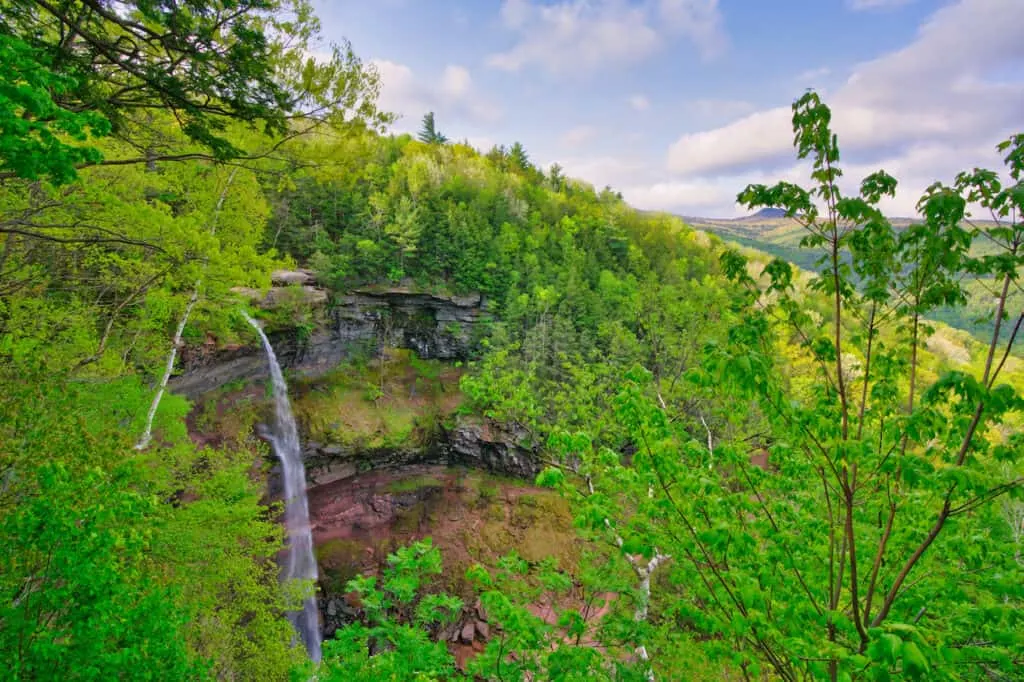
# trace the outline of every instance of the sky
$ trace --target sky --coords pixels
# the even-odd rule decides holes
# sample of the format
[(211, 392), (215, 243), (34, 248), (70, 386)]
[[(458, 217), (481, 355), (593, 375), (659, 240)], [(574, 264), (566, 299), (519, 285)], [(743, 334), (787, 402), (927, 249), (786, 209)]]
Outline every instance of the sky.
[(601, 187), (609, 185), (636, 207), (702, 217), (736, 217), (748, 213), (734, 202), (737, 193), (750, 182), (807, 181), (808, 168), (797, 162), (792, 146), (791, 103), (808, 88), (816, 89), (833, 111), (833, 126), (839, 138), (846, 191), (853, 191), (862, 177), (883, 167), (901, 182), (897, 196), (882, 207), (892, 216), (911, 216), (920, 193), (935, 180), (951, 181), (958, 171), (975, 167), (1002, 168), (995, 144), (1024, 128), (1024, 0), (313, 0), (327, 41), (349, 40), (358, 56), (378, 69), (382, 84), (379, 106), (400, 116), (392, 130), (414, 133), (426, 111), (434, 111), (438, 128), (447, 136), (485, 150), (496, 144), (522, 143), (534, 163), (545, 169), (557, 161), (568, 174)]

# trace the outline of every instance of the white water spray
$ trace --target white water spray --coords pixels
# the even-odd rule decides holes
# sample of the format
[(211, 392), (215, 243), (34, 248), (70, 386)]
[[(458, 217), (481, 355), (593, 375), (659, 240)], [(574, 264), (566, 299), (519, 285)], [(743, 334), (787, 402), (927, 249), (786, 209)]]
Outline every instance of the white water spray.
[[(304, 469), (295, 419), (290, 407), (285, 380), (270, 342), (257, 322), (243, 312), (244, 317), (258, 332), (267, 355), (273, 386), (276, 416), (276, 428), (268, 439), (282, 466), (285, 500), (285, 523), (288, 539), (287, 553), (282, 572), (282, 580), (318, 579), (318, 570), (313, 548)], [(304, 600), (301, 611), (290, 612), (289, 617), (313, 661), (321, 661), (321, 638), (318, 610), (315, 597), (311, 596)]]

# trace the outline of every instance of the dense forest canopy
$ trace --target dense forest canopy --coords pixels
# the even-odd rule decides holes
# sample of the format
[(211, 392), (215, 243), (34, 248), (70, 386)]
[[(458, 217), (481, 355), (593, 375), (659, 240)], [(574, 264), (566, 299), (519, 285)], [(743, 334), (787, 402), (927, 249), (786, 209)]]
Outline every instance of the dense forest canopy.
[[(449, 139), (429, 111), (417, 136), (383, 133), (392, 116), (377, 108), (378, 74), (344, 43), (325, 61), (308, 57), (320, 26), (306, 0), (140, 2), (0, 0), (0, 367), (0, 648), (12, 679), (492, 679), (1009, 680), (1024, 666), (1023, 366), (1019, 356), (1024, 134), (1001, 144), (1004, 170), (971, 169), (930, 187), (918, 204), (921, 220), (897, 230), (877, 207), (898, 182), (883, 171), (864, 179), (856, 196), (840, 193), (841, 158), (828, 107), (811, 91), (793, 103), (796, 156), (812, 163), (810, 184), (737, 187), (743, 205), (784, 211), (802, 229), (800, 248), (814, 257), (815, 273), (762, 254), (743, 253), (669, 215), (636, 211), (617, 193), (537, 166), (519, 141), (482, 151)], [(301, 301), (273, 312), (256, 309), (246, 291), (267, 291), (272, 269), (306, 266), (333, 299), (365, 286), (449, 296), (479, 293), (487, 315), (459, 384), (464, 412), (521, 429), (538, 445), (544, 468), (535, 481), (566, 499), (584, 548), (575, 566), (515, 556), (470, 569), (458, 594), (441, 581), (443, 547), (424, 540), (393, 553), (378, 573), (351, 580), (360, 615), (325, 644), (322, 664), (308, 661), (285, 617), (316, 585), (279, 585), (275, 560), (286, 536), (265, 493), (270, 453), (248, 424), (232, 442), (198, 443), (189, 437), (190, 402), (166, 390), (184, 348), (257, 344), (243, 310), (302, 339), (313, 319)], [(497, 632), (467, 661), (458, 661), (439, 633), (477, 600)], [(962, 307), (979, 279), (996, 292), (983, 342), (930, 321)], [(975, 225), (969, 211), (980, 204), (995, 220)], [(555, 618), (539, 617), (536, 604), (551, 605)]]

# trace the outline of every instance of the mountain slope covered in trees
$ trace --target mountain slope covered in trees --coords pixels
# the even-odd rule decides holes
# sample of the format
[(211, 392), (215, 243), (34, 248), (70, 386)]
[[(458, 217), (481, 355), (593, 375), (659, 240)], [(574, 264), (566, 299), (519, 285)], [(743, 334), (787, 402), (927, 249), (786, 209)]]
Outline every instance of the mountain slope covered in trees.
[[(784, 211), (765, 213), (763, 209), (755, 214), (742, 218), (728, 220), (690, 217), (684, 218), (688, 225), (708, 232), (741, 246), (757, 250), (774, 257), (781, 258), (805, 270), (819, 271), (823, 268), (815, 251), (801, 247), (800, 243), (806, 232), (798, 220), (786, 216)], [(967, 304), (941, 306), (929, 312), (929, 319), (969, 332), (977, 339), (984, 342), (990, 329), (999, 296), (998, 283), (990, 277), (972, 274), (965, 279)], [(997, 244), (983, 238), (972, 242), (972, 252), (977, 256), (998, 254), (1000, 250)], [(996, 221), (986, 217), (987, 211), (981, 210), (974, 213), (981, 216), (968, 219), (970, 224), (987, 231), (999, 227)], [(1024, 302), (1024, 293), (1014, 288), (1010, 293), (1010, 308), (1019, 308)], [(908, 229), (916, 221), (905, 218), (889, 218), (891, 224), (898, 230)], [(1019, 346), (1014, 352), (1021, 355)]]
[[(896, 226), (877, 210), (896, 179), (875, 173), (850, 197), (836, 189), (840, 158), (827, 107), (811, 92), (793, 103), (797, 155), (814, 163), (809, 189), (785, 183), (736, 189), (745, 206), (798, 215), (816, 272), (799, 272), (784, 259), (745, 254), (671, 216), (636, 211), (617, 194), (536, 166), (521, 143), (481, 151), (449, 140), (429, 113), (418, 137), (381, 133), (390, 116), (376, 109), (377, 75), (344, 45), (320, 63), (306, 55), (320, 28), (306, 2), (77, 3), (0, 0), (0, 219), (0, 647), (12, 679), (560, 679), (1011, 680), (1023, 664), (1021, 509), (1024, 367), (1012, 349), (1019, 336), (1024, 136), (1005, 142), (1003, 172), (969, 171), (926, 193), (920, 224)], [(448, 594), (439, 547), (424, 539), (394, 553), (372, 574), (358, 575), (347, 585), (359, 609), (326, 645), (323, 665), (308, 662), (285, 617), (315, 585), (279, 585), (275, 561), (286, 532), (266, 494), (270, 452), (246, 422), (239, 436), (212, 446), (189, 439), (188, 401), (165, 390), (183, 349), (256, 343), (242, 310), (266, 318), (301, 340), (311, 330), (301, 305), (270, 313), (254, 310), (245, 290), (267, 290), (273, 268), (307, 266), (333, 298), (367, 285), (440, 294), (480, 294), (489, 315), (462, 375), (463, 411), (529, 432), (544, 466), (535, 483), (557, 490), (568, 504), (582, 548), (575, 564), (512, 555), (466, 572), (469, 594)], [(995, 313), (975, 338), (934, 334), (928, 321), (967, 302), (969, 276), (993, 283)], [(457, 660), (442, 634), (466, 608), (485, 614), (491, 630), (469, 660)], [(999, 220), (974, 226), (964, 220), (968, 203), (982, 203)]]

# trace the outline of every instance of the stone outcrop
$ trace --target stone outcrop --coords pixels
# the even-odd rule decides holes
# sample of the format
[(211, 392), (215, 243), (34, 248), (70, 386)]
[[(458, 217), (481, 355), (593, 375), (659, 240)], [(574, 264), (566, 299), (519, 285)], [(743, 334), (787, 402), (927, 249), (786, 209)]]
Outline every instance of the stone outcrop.
[(308, 486), (324, 485), (362, 473), (377, 469), (393, 469), (424, 464), (448, 464), (448, 458), (443, 443), (435, 443), (418, 447), (414, 445), (398, 448), (384, 448), (366, 449), (348, 446), (332, 445), (324, 445), (314, 442), (308, 442), (304, 449), (304, 459)]
[(514, 424), (505, 424), (491, 420), (460, 416), (453, 427), (443, 433), (449, 462), (532, 480), (540, 471), (537, 446), (532, 442), (532, 436), (524, 427)]
[[(310, 285), (312, 274), (305, 271), (280, 271), (274, 273), (273, 282), (287, 287), (273, 287), (258, 303), (268, 309), (279, 305), (289, 292), (301, 287), (301, 297), (312, 309), (316, 324), (308, 334), (300, 335), (294, 330), (269, 331), (268, 335), (282, 368), (310, 377), (323, 375), (344, 360), (358, 353), (376, 354), (385, 346), (412, 349), (423, 359), (459, 360), (469, 358), (487, 315), (481, 296), (453, 296), (418, 292), (406, 287), (379, 287), (360, 289), (330, 299), (327, 292)], [(172, 391), (190, 398), (195, 398), (230, 382), (265, 378), (268, 374), (265, 358), (258, 343), (242, 346), (218, 346), (212, 338), (207, 343), (182, 347), (180, 373), (168, 384)], [(238, 290), (241, 295), (258, 296), (260, 292)]]
[(340, 297), (332, 312), (334, 325), (342, 342), (373, 342), (389, 346), (414, 350), (420, 357), (453, 360), (466, 358), (470, 353), (477, 328), (483, 317), (482, 300), (479, 295), (465, 296), (445, 296), (418, 292), (402, 287), (360, 289)]
[(303, 453), (308, 485), (313, 486), (323, 485), (375, 469), (393, 469), (416, 465), (434, 464), (469, 467), (529, 480), (533, 479), (540, 470), (539, 451), (527, 430), (519, 426), (502, 424), (489, 420), (460, 415), (452, 426), (440, 429), (433, 440), (426, 444), (395, 448), (382, 448), (370, 449), (332, 444), (322, 444), (312, 441), (305, 443)]
[(299, 269), (295, 270), (276, 270), (271, 273), (271, 281), (273, 285), (280, 286), (285, 286), (294, 284), (303, 285), (315, 285), (315, 273), (307, 269)]

